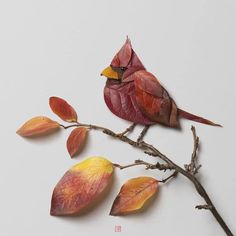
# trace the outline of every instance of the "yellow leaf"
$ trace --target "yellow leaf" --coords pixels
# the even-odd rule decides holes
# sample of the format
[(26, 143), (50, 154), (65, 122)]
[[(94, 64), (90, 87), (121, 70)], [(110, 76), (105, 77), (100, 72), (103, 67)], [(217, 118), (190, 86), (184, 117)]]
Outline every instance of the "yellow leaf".
[(52, 120), (47, 117), (41, 116), (37, 116), (39, 117), (35, 117), (26, 122), (18, 131), (17, 129), (17, 134), (18, 134), (25, 137), (37, 135), (49, 132), (60, 127), (60, 124), (55, 121)]
[(158, 180), (155, 179), (150, 177), (137, 177), (139, 178), (134, 178), (127, 181), (122, 187), (118, 195), (113, 203), (112, 209), (111, 210), (110, 215), (121, 215), (130, 214), (135, 212), (138, 210), (142, 209), (147, 200), (151, 198), (157, 191), (158, 185)]
[(58, 183), (55, 188), (53, 192), (51, 203), (51, 215), (72, 215), (80, 213), (81, 210), (93, 203), (96, 198), (103, 192), (109, 184), (112, 178), (113, 170), (113, 166), (111, 162), (104, 158), (100, 157), (92, 157), (85, 160), (69, 169)]

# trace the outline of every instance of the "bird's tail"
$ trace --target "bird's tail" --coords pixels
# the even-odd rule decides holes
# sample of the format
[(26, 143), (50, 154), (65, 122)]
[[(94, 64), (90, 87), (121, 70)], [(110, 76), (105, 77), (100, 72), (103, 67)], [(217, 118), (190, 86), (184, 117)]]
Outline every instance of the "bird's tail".
[(180, 117), (190, 120), (201, 123), (209, 125), (223, 127), (219, 124), (217, 124), (211, 121), (206, 119), (199, 116), (197, 116), (193, 114), (187, 112), (178, 108), (178, 112), (179, 116)]

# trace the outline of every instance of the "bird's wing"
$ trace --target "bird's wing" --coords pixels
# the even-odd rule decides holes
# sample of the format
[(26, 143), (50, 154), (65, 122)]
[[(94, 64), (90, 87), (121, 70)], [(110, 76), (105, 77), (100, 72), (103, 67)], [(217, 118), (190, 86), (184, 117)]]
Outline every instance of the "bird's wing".
[(177, 107), (175, 103), (168, 93), (161, 85), (154, 75), (144, 70), (133, 73), (133, 77), (135, 86), (135, 90), (136, 100), (142, 112), (148, 117), (152, 120), (165, 125), (173, 127), (179, 127)]

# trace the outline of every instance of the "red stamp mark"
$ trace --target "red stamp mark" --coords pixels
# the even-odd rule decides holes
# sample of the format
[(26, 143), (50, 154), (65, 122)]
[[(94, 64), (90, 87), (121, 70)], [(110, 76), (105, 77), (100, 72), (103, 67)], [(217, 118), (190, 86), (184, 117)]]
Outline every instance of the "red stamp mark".
[(117, 232), (121, 232), (122, 227), (120, 226), (122, 225), (115, 225), (114, 231)]

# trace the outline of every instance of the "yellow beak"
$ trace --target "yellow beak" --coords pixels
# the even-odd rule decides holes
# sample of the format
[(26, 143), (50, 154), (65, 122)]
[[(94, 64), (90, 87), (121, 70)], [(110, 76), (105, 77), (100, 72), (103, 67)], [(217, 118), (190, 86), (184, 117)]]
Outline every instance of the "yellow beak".
[(110, 79), (119, 79), (119, 76), (117, 72), (113, 70), (111, 66), (110, 66), (106, 68), (101, 72), (101, 76), (102, 75)]

